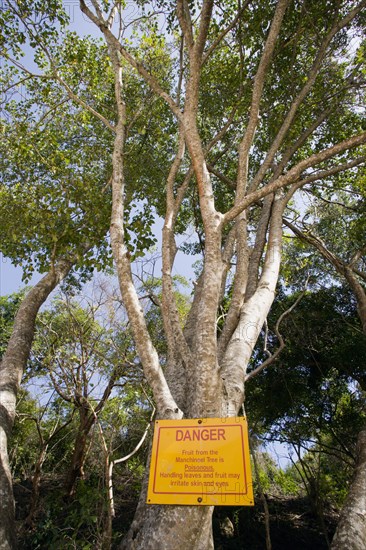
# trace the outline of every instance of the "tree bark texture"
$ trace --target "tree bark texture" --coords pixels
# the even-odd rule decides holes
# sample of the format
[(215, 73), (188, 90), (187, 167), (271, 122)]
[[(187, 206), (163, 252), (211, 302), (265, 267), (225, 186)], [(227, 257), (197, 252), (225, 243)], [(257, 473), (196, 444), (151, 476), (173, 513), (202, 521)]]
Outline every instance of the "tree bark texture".
[(357, 445), (357, 451), (356, 466), (353, 480), (345, 503), (343, 507), (337, 529), (331, 545), (331, 550), (364, 550), (366, 546), (366, 426), (359, 434)]
[(15, 505), (13, 496), (11, 472), (9, 467), (8, 442), (14, 422), (16, 409), (16, 399), (21, 380), (29, 355), (34, 335), (36, 316), (41, 306), (60, 281), (67, 275), (73, 265), (71, 261), (62, 261), (56, 266), (28, 292), (21, 305), (15, 318), (12, 333), (0, 365), (0, 550), (8, 550), (16, 548), (15, 511)]
[(194, 550), (214, 550), (211, 524), (213, 508), (202, 506), (197, 507), (191, 506), (176, 506), (146, 505), (145, 509), (141, 507), (135, 517), (129, 532), (120, 550), (137, 550), (143, 548), (147, 550), (169, 550), (173, 548), (177, 550), (184, 550), (188, 548)]
[(213, 550), (212, 521), (213, 506), (176, 506), (148, 505), (146, 501), (149, 467), (147, 467), (138, 506), (130, 530), (120, 546), (120, 550), (138, 550), (142, 549), (153, 550), (169, 550), (173, 549), (180, 550), (190, 549), (195, 550)]

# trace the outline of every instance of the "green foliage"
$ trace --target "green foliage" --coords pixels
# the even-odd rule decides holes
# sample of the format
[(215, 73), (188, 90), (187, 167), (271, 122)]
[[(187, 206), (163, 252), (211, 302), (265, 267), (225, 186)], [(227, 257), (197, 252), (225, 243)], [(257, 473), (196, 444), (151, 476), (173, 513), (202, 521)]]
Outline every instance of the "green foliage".
[[(49, 269), (51, 263), (72, 249), (79, 254), (79, 266), (87, 270), (94, 266), (100, 267), (106, 263), (108, 255), (106, 248), (105, 237), (109, 221), (110, 200), (109, 193), (102, 193), (110, 172), (110, 160), (108, 154), (101, 160), (96, 148), (96, 138), (103, 141), (106, 153), (111, 143), (109, 135), (94, 118), (83, 111), (67, 104), (64, 93), (47, 77), (24, 83), (23, 99), (18, 98), (7, 103), (3, 128), (0, 192), (0, 212), (4, 222), (1, 227), (2, 252), (16, 264), (23, 267), (25, 279), (35, 270), (42, 272)], [(85, 245), (88, 241), (96, 245), (95, 250), (85, 254)]]
[[(353, 295), (346, 288), (332, 287), (307, 293), (290, 316), (283, 321), (280, 330), (285, 339), (286, 346), (275, 364), (248, 384), (246, 405), (251, 412), (251, 420), (257, 433), (261, 433), (265, 441), (279, 441), (293, 447), (294, 465), (286, 470), (286, 477), (307, 492), (312, 503), (318, 507), (327, 503), (339, 507), (343, 504), (353, 472), (357, 437), (365, 422), (366, 414), (362, 389), (364, 378), (362, 366), (366, 357), (366, 340), (361, 328)], [(273, 320), (294, 301), (294, 297), (279, 294), (277, 304), (272, 313)], [(281, 479), (272, 474), (271, 483), (281, 486)], [(262, 484), (269, 489), (269, 480), (262, 471)], [(269, 335), (268, 344), (275, 347), (276, 341)], [(259, 350), (255, 360), (259, 362), (264, 358)]]
[(17, 418), (13, 429), (9, 446), (10, 450), (9, 458), (10, 462), (13, 479), (18, 480), (25, 480), (30, 479), (36, 461), (38, 457), (40, 444), (36, 421), (39, 417), (41, 412), (36, 400), (32, 398), (28, 391), (22, 390), (18, 396), (17, 409)]
[[(271, 495), (296, 496), (301, 495), (301, 488), (294, 474), (294, 470), (290, 467), (283, 469), (277, 465), (271, 455), (265, 452), (257, 452), (257, 456), (259, 479), (260, 486), (263, 492)], [(255, 486), (257, 492), (258, 490), (258, 479), (255, 479)]]
[(83, 550), (90, 550), (96, 547), (100, 547), (102, 543), (101, 519), (104, 511), (101, 507), (101, 501), (106, 501), (106, 494), (101, 494), (100, 487), (94, 487), (81, 481), (78, 486), (74, 500), (70, 504), (64, 501), (61, 494), (54, 493), (46, 498), (44, 505), (43, 515), (36, 531), (28, 538), (27, 542), (33, 549), (42, 549), (50, 546), (56, 549), (69, 549), (77, 547)]
[[(0, 23), (2, 31), (0, 38), (0, 46), (5, 59), (13, 54), (17, 60), (24, 56), (23, 48), (25, 44), (38, 51), (42, 43), (53, 43), (58, 41), (62, 30), (69, 20), (64, 8), (63, 0), (52, 0), (48, 1), (40, 0), (31, 1), (27, 0), (22, 0), (14, 4), (11, 2), (3, 4), (0, 12)], [(22, 20), (25, 20), (30, 18), (30, 24), (26, 27), (22, 24)]]
[[(22, 541), (23, 547), (42, 548), (94, 548), (103, 545), (108, 508), (106, 472), (107, 454), (110, 461), (123, 457), (133, 452), (145, 431), (151, 416), (151, 405), (149, 390), (145, 389), (140, 366), (133, 363), (135, 352), (118, 304), (102, 285), (99, 295), (95, 288), (94, 301), (60, 295), (39, 315), (36, 339), (26, 378), (27, 391), (22, 392), (18, 404), (16, 421), (12, 436), (10, 458), (13, 475), (20, 490), (25, 486), (29, 489), (36, 463), (45, 451), (41, 467), (41, 493), (38, 498), (35, 518), (37, 529), (23, 532)], [(98, 420), (90, 430), (84, 467), (84, 476), (77, 481), (74, 496), (65, 500), (64, 480), (69, 470), (80, 423), (79, 408), (86, 404), (97, 407), (109, 378), (117, 368), (116, 385), (98, 416)], [(120, 514), (126, 505), (131, 509), (141, 488), (149, 442), (148, 437), (140, 450), (127, 461), (115, 466), (113, 480), (116, 512)], [(25, 499), (21, 506), (21, 518), (26, 518), (30, 505)]]
[[(113, 73), (107, 46), (99, 40), (66, 31), (67, 18), (60, 0), (7, 2), (0, 11), (1, 45), (5, 60), (0, 76), (6, 98), (0, 145), (0, 239), (2, 253), (23, 269), (25, 281), (36, 271), (47, 272), (57, 260), (72, 253), (79, 259), (68, 283), (86, 279), (95, 270), (112, 266), (108, 234), (111, 206), (110, 184), (116, 111)], [(53, 439), (43, 466), (43, 481), (55, 475), (56, 486), (39, 508), (39, 528), (32, 542), (34, 548), (90, 548), (99, 543), (106, 500), (104, 453), (113, 458), (132, 452), (139, 440), (151, 413), (150, 395), (146, 389), (127, 323), (110, 299), (101, 313), (70, 298), (56, 300), (39, 318), (36, 341), (27, 374), (27, 382), (42, 384), (42, 398), (53, 388), (59, 395), (48, 393), (49, 403), (37, 403), (26, 395), (20, 403), (18, 423), (13, 434), (13, 470), (18, 478), (30, 477), (44, 440)], [(300, 476), (310, 493), (314, 479), (317, 496), (323, 499), (330, 494), (340, 504), (349, 470), (341, 465), (353, 461), (355, 432), (364, 421), (363, 397), (356, 383), (364, 385), (365, 340), (360, 330), (353, 298), (338, 287), (311, 293), (281, 328), (288, 344), (278, 362), (249, 385), (246, 401), (257, 433), (297, 444), (302, 465), (283, 472), (266, 456), (260, 475), (264, 489), (293, 495)], [(327, 56), (284, 137), (280, 135), (287, 113), (311, 77), (309, 72), (328, 32), (354, 4), (348, 0), (315, 2), (294, 0), (287, 11), (260, 102), (260, 115), (249, 158), (249, 180), (255, 177), (277, 135), (279, 149), (261, 184), (266, 185), (284, 156), (322, 114), (334, 109), (281, 169), (284, 173), (299, 161), (362, 130), (365, 123), (357, 103), (363, 92), (359, 75), (365, 72), (365, 44), (360, 38), (364, 14), (327, 44)], [(216, 209), (223, 212), (234, 204), (239, 146), (248, 123), (254, 80), (277, 1), (251, 3), (224, 37), (220, 33), (237, 15), (238, 3), (230, 0), (214, 7), (200, 83), (197, 123), (209, 164), (215, 168), (212, 178)], [(153, 232), (154, 216), (165, 214), (165, 184), (177, 146), (178, 124), (162, 99), (157, 97), (137, 73), (123, 60), (123, 95), (127, 107), (124, 158), (126, 243), (134, 260), (157, 242)], [(187, 54), (180, 55), (176, 6), (168, 0), (158, 0), (156, 5), (140, 0), (133, 5), (135, 21), (129, 30), (122, 28), (121, 42), (180, 106), (177, 82), (188, 83)], [(320, 236), (348, 261), (352, 253), (343, 243), (352, 241), (352, 250), (364, 245), (365, 169), (356, 169), (305, 188), (312, 204), (302, 213), (306, 230), (316, 227)], [(60, 480), (71, 459), (79, 421), (74, 411), (97, 406), (112, 372), (117, 384), (90, 434), (85, 478), (79, 482), (73, 502), (61, 502)], [(327, 274), (321, 261), (315, 263), (307, 246), (287, 246), (283, 278), (296, 289), (310, 268), (319, 283)], [(181, 249), (203, 255), (204, 239), (198, 196), (193, 179), (178, 217), (177, 232), (184, 233), (188, 225), (195, 227), (199, 243), (184, 243)], [(164, 365), (166, 345), (160, 309), (161, 282), (153, 278), (142, 285), (153, 303), (143, 300), (148, 326)], [(121, 466), (116, 484), (119, 500), (133, 501), (140, 488), (147, 443), (140, 454)], [(0, 344), (3, 353), (16, 305), (7, 299), (1, 307)], [(260, 202), (248, 208), (248, 246), (253, 245), (262, 207)], [(182, 326), (190, 304), (178, 279), (175, 291)], [(293, 298), (280, 291), (270, 326)], [(198, 27), (198, 4), (189, 0), (195, 34)], [(190, 161), (186, 155), (173, 191), (181, 184)], [(32, 71), (23, 68), (24, 54), (32, 49)], [(252, 361), (255, 367), (266, 355), (258, 348)], [(229, 119), (230, 127), (218, 140), (214, 139)], [(333, 166), (346, 162), (345, 154), (333, 159)], [(166, 18), (168, 33), (161, 32), (160, 18)], [(230, 288), (221, 306), (226, 312), (230, 298)], [(106, 15), (113, 3), (105, 0), (101, 5)], [(65, 423), (65, 430), (52, 435), (56, 425)], [(278, 344), (272, 333), (268, 342), (272, 350)], [(288, 211), (289, 217), (299, 205), (293, 204)], [(347, 159), (362, 153), (358, 148)]]
[(7, 343), (11, 335), (14, 320), (15, 316), (25, 294), (26, 290), (25, 289), (11, 295), (5, 296), (0, 296), (0, 361), (2, 356), (6, 349)]

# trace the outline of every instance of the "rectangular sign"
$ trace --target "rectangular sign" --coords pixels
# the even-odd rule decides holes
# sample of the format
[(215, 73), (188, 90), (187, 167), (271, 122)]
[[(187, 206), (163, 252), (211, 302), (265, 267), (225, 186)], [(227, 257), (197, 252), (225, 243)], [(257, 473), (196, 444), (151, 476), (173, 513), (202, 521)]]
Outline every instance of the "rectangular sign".
[(217, 418), (173, 420), (157, 420), (155, 424), (147, 501), (150, 504), (204, 505), (254, 505), (249, 453), (247, 423), (245, 418), (234, 417), (232, 418)]

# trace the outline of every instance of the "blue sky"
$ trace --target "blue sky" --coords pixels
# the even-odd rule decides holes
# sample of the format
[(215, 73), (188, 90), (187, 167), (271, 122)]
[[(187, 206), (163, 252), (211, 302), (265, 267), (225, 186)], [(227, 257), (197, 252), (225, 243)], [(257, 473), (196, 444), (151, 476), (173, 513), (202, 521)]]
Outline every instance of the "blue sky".
[[(13, 266), (8, 258), (4, 257), (0, 251), (0, 296), (8, 295), (16, 291), (25, 286), (24, 282), (22, 282), (22, 269)], [(37, 274), (30, 280), (29, 284), (34, 285), (41, 277), (41, 275)]]

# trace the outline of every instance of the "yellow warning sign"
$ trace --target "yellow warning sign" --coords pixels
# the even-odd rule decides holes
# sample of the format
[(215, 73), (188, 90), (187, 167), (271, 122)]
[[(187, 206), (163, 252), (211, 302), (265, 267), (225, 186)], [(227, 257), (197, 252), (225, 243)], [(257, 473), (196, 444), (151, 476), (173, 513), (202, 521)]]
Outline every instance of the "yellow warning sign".
[(254, 505), (249, 453), (247, 423), (245, 418), (239, 417), (232, 418), (168, 420), (156, 420), (155, 425), (147, 500), (148, 504), (207, 505)]

